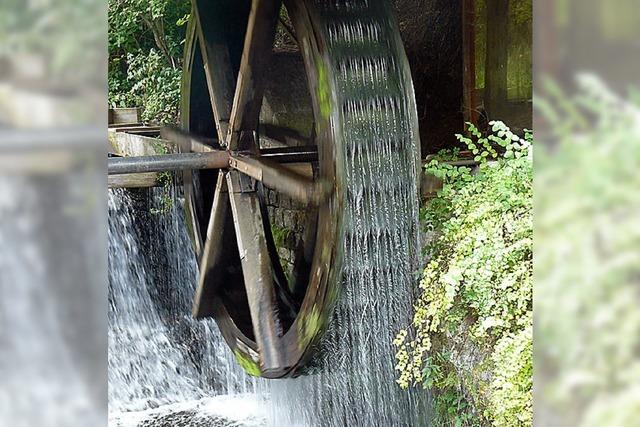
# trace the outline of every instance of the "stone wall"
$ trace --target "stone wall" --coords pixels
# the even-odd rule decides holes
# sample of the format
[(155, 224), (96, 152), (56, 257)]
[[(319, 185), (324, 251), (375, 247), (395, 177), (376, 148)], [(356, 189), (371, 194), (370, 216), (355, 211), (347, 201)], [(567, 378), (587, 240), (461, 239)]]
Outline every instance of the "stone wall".
[(306, 212), (305, 206), (284, 195), (271, 190), (266, 189), (267, 207), (271, 224), (272, 232), (274, 239), (285, 273), (290, 274), (292, 270), (296, 254), (296, 249), (301, 242), (305, 225)]

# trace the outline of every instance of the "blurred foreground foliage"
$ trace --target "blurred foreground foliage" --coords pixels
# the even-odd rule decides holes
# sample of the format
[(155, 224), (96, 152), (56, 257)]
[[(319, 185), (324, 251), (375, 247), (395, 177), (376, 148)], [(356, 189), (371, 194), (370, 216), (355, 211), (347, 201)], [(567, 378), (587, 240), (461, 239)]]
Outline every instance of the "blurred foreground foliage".
[(163, 124), (177, 124), (179, 119), (180, 85), (183, 49), (186, 27), (191, 7), (189, 0), (109, 0), (109, 26), (108, 35), (109, 63), (109, 107), (142, 107), (142, 120)]
[(491, 122), (492, 133), (485, 137), (471, 124), (469, 130), (471, 137), (457, 135), (480, 164), (476, 171), (466, 166), (455, 166), (442, 161), (458, 159), (458, 152), (444, 152), (426, 165), (427, 172), (441, 179), (444, 187), (421, 213), (430, 236), (426, 251), (427, 264), (423, 273), (411, 329), (400, 331), (394, 343), (399, 349), (396, 356), (400, 387), (420, 385), (434, 391), (435, 425), (470, 425), (523, 426), (532, 423), (532, 287), (533, 253), (532, 134), (527, 131), (524, 138), (514, 134), (503, 122)]
[(628, 98), (616, 93), (595, 75), (583, 74), (578, 77), (576, 94), (569, 94), (549, 79), (536, 101), (536, 107), (548, 125), (544, 133), (536, 135), (546, 143), (536, 153), (535, 230), (536, 254), (535, 278), (536, 294), (535, 306), (536, 418), (546, 425), (602, 426), (619, 427), (637, 425), (640, 415), (640, 226), (637, 216), (640, 211), (640, 98), (638, 90), (631, 90)]
[[(19, 62), (29, 57), (38, 58), (45, 66), (44, 75), (38, 76), (52, 89), (76, 87), (83, 85), (98, 85), (102, 89), (104, 82), (104, 41), (105, 31), (103, 14), (105, 6), (103, 0), (40, 0), (36, 1), (14, 0), (1, 0), (0, 5), (0, 60), (8, 60)], [(0, 64), (0, 74), (2, 74), (2, 64)]]

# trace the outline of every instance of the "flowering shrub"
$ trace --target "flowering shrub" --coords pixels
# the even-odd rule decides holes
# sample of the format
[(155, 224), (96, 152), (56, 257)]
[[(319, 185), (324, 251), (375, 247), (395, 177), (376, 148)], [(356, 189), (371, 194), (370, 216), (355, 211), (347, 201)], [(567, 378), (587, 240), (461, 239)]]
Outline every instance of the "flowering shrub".
[[(514, 134), (503, 122), (491, 122), (492, 133), (484, 138), (474, 126), (469, 125), (471, 138), (458, 135), (479, 164), (477, 171), (465, 166), (455, 166), (442, 160), (455, 158), (457, 153), (445, 152), (426, 165), (427, 172), (443, 180), (443, 188), (421, 213), (431, 237), (426, 250), (427, 263), (423, 273), (411, 328), (399, 332), (394, 344), (398, 347), (397, 357), (398, 382), (401, 387), (420, 385), (433, 390), (437, 422), (446, 425), (481, 425), (512, 426), (529, 425), (532, 420), (532, 234), (532, 133), (527, 131), (524, 138)], [(476, 354), (470, 363), (468, 354)]]

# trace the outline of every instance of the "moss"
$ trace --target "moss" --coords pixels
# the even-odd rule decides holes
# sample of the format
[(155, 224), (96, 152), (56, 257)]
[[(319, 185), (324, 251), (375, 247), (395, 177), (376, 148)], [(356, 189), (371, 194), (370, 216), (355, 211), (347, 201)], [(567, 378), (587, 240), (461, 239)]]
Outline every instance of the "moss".
[(321, 58), (318, 58), (316, 62), (317, 64), (317, 72), (318, 80), (317, 97), (320, 107), (320, 112), (322, 117), (326, 119), (330, 117), (332, 108), (331, 105), (331, 91), (327, 72), (326, 67), (323, 62)]
[(320, 328), (322, 319), (321, 314), (314, 304), (310, 312), (302, 315), (298, 322), (298, 330), (300, 338), (298, 341), (299, 348), (302, 349), (311, 342)]
[(258, 364), (249, 356), (236, 349), (233, 353), (240, 366), (246, 371), (249, 375), (258, 377), (261, 376), (261, 370)]
[(271, 230), (274, 242), (277, 249), (282, 248), (287, 248), (287, 246), (291, 237), (292, 232), (289, 228), (279, 226), (275, 224), (271, 224)]

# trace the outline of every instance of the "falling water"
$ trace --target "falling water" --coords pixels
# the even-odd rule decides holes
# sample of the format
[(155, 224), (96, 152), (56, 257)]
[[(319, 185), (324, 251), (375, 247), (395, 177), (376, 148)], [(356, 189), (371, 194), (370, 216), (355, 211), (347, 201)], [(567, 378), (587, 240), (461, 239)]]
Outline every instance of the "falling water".
[[(388, 11), (376, 14), (387, 18), (364, 17), (372, 2), (362, 1), (317, 2), (321, 14), (341, 14), (341, 22), (333, 21), (325, 26), (328, 38), (338, 105), (336, 109), (343, 127), (335, 129), (337, 138), (343, 141), (347, 196), (343, 249), (345, 256), (342, 294), (323, 343), (324, 361), (318, 373), (301, 378), (271, 382), (270, 424), (276, 426), (427, 426), (428, 406), (426, 392), (402, 391), (395, 382), (393, 338), (396, 332), (410, 321), (413, 283), (418, 244), (417, 149), (418, 139), (410, 79), (404, 65), (396, 63), (398, 45)], [(361, 57), (352, 52), (366, 52)]]
[(256, 392), (256, 380), (250, 378), (238, 367), (213, 322), (191, 320), (190, 307), (193, 297), (197, 268), (177, 198), (169, 211), (158, 215), (151, 213), (161, 205), (162, 189), (148, 190), (110, 190), (108, 199), (109, 221), (109, 402), (110, 424), (116, 426), (138, 425), (142, 420), (157, 419), (157, 425), (198, 425), (196, 419), (207, 425), (262, 425), (262, 403)]

